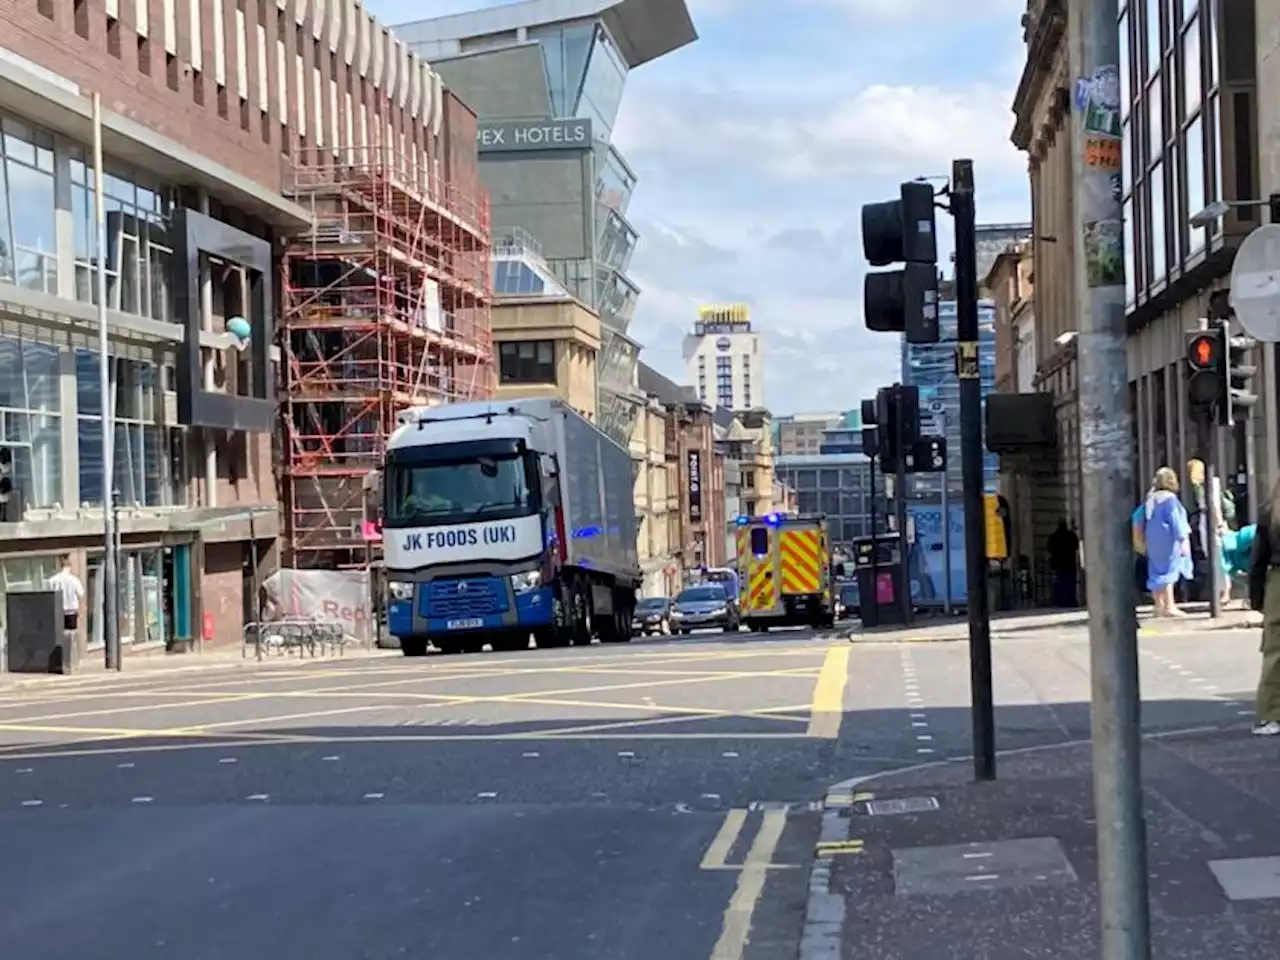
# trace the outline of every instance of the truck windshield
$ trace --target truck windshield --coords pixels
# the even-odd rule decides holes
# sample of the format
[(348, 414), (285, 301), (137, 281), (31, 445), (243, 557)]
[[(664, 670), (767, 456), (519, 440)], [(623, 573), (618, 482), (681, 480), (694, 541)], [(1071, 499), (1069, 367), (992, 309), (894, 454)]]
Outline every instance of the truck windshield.
[(388, 464), (386, 471), (386, 523), (391, 526), (410, 527), (504, 519), (528, 515), (536, 509), (536, 502), (528, 482), (527, 459), (516, 452), (505, 455)]

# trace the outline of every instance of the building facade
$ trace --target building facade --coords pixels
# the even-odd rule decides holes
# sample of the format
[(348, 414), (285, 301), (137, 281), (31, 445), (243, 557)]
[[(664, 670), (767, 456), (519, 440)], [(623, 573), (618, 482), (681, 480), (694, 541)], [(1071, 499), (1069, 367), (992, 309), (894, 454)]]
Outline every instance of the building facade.
[(738, 413), (764, 406), (763, 344), (759, 333), (752, 330), (747, 305), (702, 306), (693, 332), (684, 338), (683, 355), (686, 366), (686, 383), (694, 388), (699, 399), (706, 403)]
[(641, 595), (647, 597), (673, 596), (682, 585), (682, 572), (677, 552), (681, 526), (677, 460), (668, 456), (667, 446), (668, 428), (674, 429), (677, 414), (656, 398), (650, 397), (635, 422), (630, 447), (635, 468), (634, 495), (637, 519), (637, 551), (643, 575)]
[(780, 456), (795, 456), (814, 455), (819, 453), (825, 430), (840, 427), (842, 414), (838, 412), (820, 412), (795, 414), (774, 417), (777, 451)]
[(801, 515), (823, 514), (828, 520), (833, 547), (844, 555), (852, 555), (854, 539), (871, 535), (875, 516), (875, 528), (884, 531), (887, 512), (883, 476), (876, 470), (874, 481), (871, 460), (863, 454), (779, 456), (775, 466), (779, 482), (794, 493), (794, 509)]
[[(236, 9), (205, 0), (184, 4), (46, 3), (42, 0), (15, 0), (0, 7), (0, 210), (0, 414), (13, 483), (0, 524), (0, 591), (41, 589), (64, 552), (87, 585), (85, 641), (101, 641), (103, 509), (118, 510), (120, 633), (126, 650), (238, 641), (255, 612), (259, 578), (275, 569), (282, 531), (272, 436), (280, 428), (275, 341), (285, 318), (279, 249), (314, 230), (317, 211), (297, 195), (297, 171), (331, 164), (336, 151), (394, 144), (404, 177), (437, 170), (441, 192), (475, 184), (474, 116), (440, 86), (437, 76), (354, 2), (283, 3)], [(96, 282), (100, 266), (106, 277), (109, 382), (100, 382)], [(93, 170), (94, 110), (90, 90), (102, 95), (103, 171)], [(98, 250), (93, 210), (99, 180), (105, 195), (108, 247)], [(104, 459), (114, 468), (110, 490), (104, 483)], [(102, 440), (104, 415), (111, 429), (110, 452)]]
[[(940, 342), (936, 344), (912, 344), (902, 341), (902, 384), (919, 388), (921, 435), (946, 437), (948, 453), (946, 477), (950, 494), (958, 497), (963, 489), (960, 450), (959, 386), (955, 373), (955, 344), (957, 337), (956, 304), (951, 300), (942, 300), (939, 305)], [(995, 310), (992, 301), (979, 301), (979, 365), (983, 397), (993, 389), (995, 376)], [(910, 495), (927, 499), (941, 497), (944, 474), (922, 474), (911, 476)], [(987, 492), (995, 492), (999, 463), (994, 455), (984, 452), (984, 485)]]
[(697, 39), (684, 0), (532, 0), (397, 26), (409, 47), (429, 61), (480, 117), (481, 175), (493, 196), (493, 231), (500, 238), (516, 228), (532, 235), (566, 289), (601, 317), (599, 426), (624, 445), (646, 399), (634, 389), (639, 346), (627, 333), (640, 290), (627, 274), (638, 234), (625, 215), (637, 179), (610, 139), (629, 72)]

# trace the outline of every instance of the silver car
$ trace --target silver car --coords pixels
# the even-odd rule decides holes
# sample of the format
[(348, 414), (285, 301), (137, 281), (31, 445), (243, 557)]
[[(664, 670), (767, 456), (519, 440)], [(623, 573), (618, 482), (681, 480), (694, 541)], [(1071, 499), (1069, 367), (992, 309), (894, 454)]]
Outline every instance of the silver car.
[(704, 584), (684, 589), (673, 601), (669, 616), (672, 633), (688, 634), (697, 629), (717, 629), (733, 632), (739, 630), (739, 614), (734, 601), (729, 598), (724, 588), (717, 584)]

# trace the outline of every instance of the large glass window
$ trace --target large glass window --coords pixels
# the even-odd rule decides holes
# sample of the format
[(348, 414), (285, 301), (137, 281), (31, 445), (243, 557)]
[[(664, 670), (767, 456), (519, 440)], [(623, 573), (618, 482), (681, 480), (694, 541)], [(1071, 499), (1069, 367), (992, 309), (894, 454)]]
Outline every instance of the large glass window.
[[(113, 357), (113, 388), (115, 395), (115, 419), (113, 435), (113, 486), (122, 505), (162, 506), (171, 499), (165, 464), (167, 455), (164, 431), (156, 422), (156, 366), (144, 361)], [(101, 420), (104, 394), (100, 387), (98, 353), (85, 349), (76, 349), (76, 364), (78, 411), (78, 448), (80, 464), (80, 500), (85, 503), (99, 505), (104, 501), (103, 481), (104, 457)]]
[(596, 255), (599, 260), (615, 270), (626, 271), (639, 236), (620, 215), (607, 207), (598, 210), (599, 230)]
[(1165, 173), (1163, 164), (1157, 163), (1152, 169), (1148, 178), (1150, 194), (1149, 198), (1151, 223), (1151, 272), (1150, 277), (1153, 284), (1164, 279), (1167, 273), (1167, 241), (1165, 225), (1166, 221), (1165, 194)]
[(602, 27), (597, 27), (591, 55), (583, 82), (580, 99), (576, 106), (576, 116), (589, 117), (593, 122), (593, 135), (600, 140), (609, 140), (620, 103), (627, 73), (626, 65)]
[(529, 383), (555, 383), (555, 346), (552, 340), (506, 342), (499, 344), (499, 364), (500, 382), (504, 384)]
[(1134, 229), (1132, 217), (1132, 203), (1130, 198), (1126, 198), (1122, 207), (1122, 211), (1124, 234), (1124, 254), (1126, 258), (1125, 278), (1126, 282), (1126, 303), (1131, 304), (1136, 300), (1136, 280), (1135, 276), (1136, 254), (1133, 243), (1134, 239)]
[(1122, 120), (1127, 119), (1130, 113), (1132, 96), (1130, 78), (1130, 71), (1132, 67), (1130, 60), (1130, 46), (1129, 39), (1130, 17), (1127, 8), (1121, 15), (1119, 21), (1119, 55), (1120, 111)]
[(553, 114), (558, 117), (568, 117), (573, 115), (592, 47), (594, 27), (591, 23), (563, 27), (551, 27), (528, 31), (531, 39), (537, 39), (543, 55)]
[(1133, 123), (1132, 119), (1127, 119), (1122, 123), (1121, 132), (1122, 149), (1121, 158), (1122, 192), (1127, 195), (1132, 189), (1132, 167), (1134, 160), (1132, 151), (1133, 147), (1132, 136)]
[(57, 349), (50, 345), (0, 337), (0, 522), (19, 522), (27, 508), (46, 508), (62, 501), (61, 411), (59, 387), (59, 365)]
[(1147, 76), (1154, 74), (1159, 68), (1161, 54), (1160, 9), (1165, 0), (1146, 0), (1145, 10), (1146, 42), (1146, 54)]
[(1185, 115), (1191, 115), (1199, 108), (1202, 96), (1200, 26), (1199, 18), (1192, 18), (1183, 36), (1183, 88), (1185, 100)]
[(1219, 33), (1218, 12), (1209, 5), (1203, 11), (1202, 15), (1208, 23), (1208, 31), (1209, 53), (1208, 62), (1209, 72), (1206, 80), (1207, 88), (1211, 89), (1217, 86), (1220, 80)]
[(1147, 120), (1149, 159), (1155, 159), (1162, 153), (1164, 131), (1163, 124), (1163, 111), (1162, 80), (1158, 76), (1147, 88)]
[(602, 143), (597, 150), (597, 198), (600, 203), (625, 215), (630, 200), (636, 184), (636, 178), (628, 169), (624, 161), (613, 147)]
[[(175, 322), (169, 276), (173, 254), (168, 229), (170, 206), (167, 192), (123, 171), (109, 169), (103, 183), (107, 228), (106, 270), (109, 308), (164, 321)], [(72, 217), (76, 268), (76, 299), (96, 304), (97, 230), (94, 217), (95, 197), (95, 173), (80, 149), (75, 147), (70, 164)]]
[[(1203, 127), (1202, 117), (1197, 116), (1186, 128), (1184, 150), (1187, 205), (1186, 210), (1188, 218), (1207, 207), (1206, 194)], [(1194, 254), (1204, 247), (1206, 238), (1206, 230), (1192, 227), (1190, 232), (1188, 252)]]
[(0, 227), (0, 279), (42, 292), (56, 293), (57, 282), (55, 219), (54, 157), (52, 134), (6, 116), (0, 122), (0, 152), (4, 161), (0, 164), (0, 201), (0, 214), (4, 215)]

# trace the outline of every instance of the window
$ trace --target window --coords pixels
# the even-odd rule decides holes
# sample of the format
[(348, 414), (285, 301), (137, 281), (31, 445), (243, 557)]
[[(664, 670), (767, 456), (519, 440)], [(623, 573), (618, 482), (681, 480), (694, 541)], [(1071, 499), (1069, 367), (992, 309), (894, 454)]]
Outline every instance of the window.
[(1130, 113), (1132, 94), (1130, 80), (1130, 72), (1132, 65), (1130, 61), (1129, 36), (1130, 16), (1126, 9), (1121, 15), (1119, 21), (1119, 55), (1120, 113), (1122, 121), (1128, 119)]
[(1163, 109), (1162, 82), (1158, 76), (1149, 86), (1147, 92), (1147, 118), (1149, 159), (1158, 158), (1161, 154), (1163, 146)]
[(555, 383), (555, 346), (553, 340), (529, 341), (507, 342), (500, 344), (499, 363), (500, 383)]
[(1165, 0), (1146, 0), (1144, 15), (1146, 30), (1146, 54), (1147, 76), (1153, 75), (1159, 68), (1162, 46), (1161, 41), (1160, 18), (1160, 9)]
[(52, 134), (6, 116), (0, 122), (2, 133), (0, 173), (0, 279), (37, 291), (56, 294), (57, 278), (55, 220), (54, 156)]
[[(103, 183), (104, 201), (107, 223), (106, 267), (109, 308), (166, 322), (176, 322), (169, 275), (173, 254), (168, 228), (170, 203), (167, 191), (150, 186), (131, 174), (109, 168)], [(84, 151), (76, 147), (70, 161), (71, 201), (76, 268), (75, 287), (77, 301), (96, 303), (97, 232), (95, 220), (95, 172), (87, 162)]]
[(1150, 278), (1153, 285), (1164, 279), (1167, 273), (1167, 245), (1165, 221), (1165, 173), (1163, 164), (1157, 163), (1149, 175), (1149, 207), (1151, 219), (1150, 241), (1151, 247), (1151, 271)]
[(1185, 115), (1192, 115), (1200, 106), (1203, 92), (1201, 74), (1200, 20), (1193, 17), (1183, 35), (1183, 61), (1182, 74), (1185, 103)]
[[(1138, 261), (1137, 251), (1134, 246), (1133, 204), (1131, 198), (1126, 197), (1123, 203), (1122, 210), (1124, 233), (1124, 253), (1126, 260), (1125, 278), (1126, 282), (1126, 304), (1133, 304), (1136, 299), (1136, 273)], [(1034, 370), (1034, 357), (1031, 357), (1030, 365)], [(1019, 388), (1023, 389), (1020, 381)]]
[(628, 69), (602, 26), (596, 26), (594, 43), (582, 83), (580, 98), (575, 108), (575, 115), (592, 119), (594, 137), (601, 140), (609, 139), (618, 111)]
[(529, 39), (537, 39), (543, 55), (553, 114), (558, 117), (572, 116), (592, 49), (594, 27), (590, 23), (564, 27), (552, 27), (529, 31)]
[(0, 337), (0, 522), (19, 522), (28, 508), (46, 508), (63, 501), (58, 349), (49, 345)]
[(630, 200), (636, 184), (636, 179), (627, 168), (625, 162), (613, 146), (602, 143), (598, 146), (597, 162), (598, 178), (596, 187), (598, 202), (625, 215)]
[(162, 506), (171, 503), (167, 442), (163, 430), (157, 423), (157, 397), (156, 366), (144, 361), (113, 356), (112, 387), (115, 393), (112, 491), (103, 490), (104, 456), (102, 433), (103, 392), (100, 387), (99, 354), (79, 347), (75, 353), (78, 409), (77, 426), (80, 467), (80, 499), (82, 503), (101, 505), (106, 494), (115, 493), (121, 506)]
[(1122, 168), (1121, 172), (1122, 180), (1122, 193), (1127, 194), (1131, 192), (1132, 186), (1132, 172), (1134, 160), (1132, 153), (1132, 135), (1133, 123), (1132, 119), (1126, 119), (1122, 124), (1121, 132), (1122, 148)]

